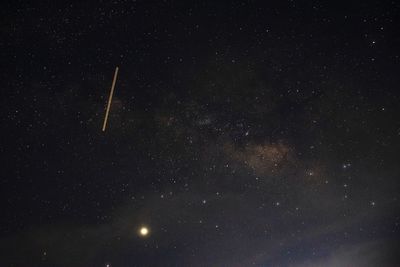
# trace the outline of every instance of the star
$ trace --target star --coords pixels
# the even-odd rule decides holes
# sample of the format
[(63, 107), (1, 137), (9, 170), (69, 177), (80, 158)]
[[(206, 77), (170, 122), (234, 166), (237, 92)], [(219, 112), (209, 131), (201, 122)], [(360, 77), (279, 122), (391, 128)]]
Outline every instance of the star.
[(351, 163), (344, 163), (342, 166), (343, 169), (346, 169), (351, 167)]
[(145, 226), (142, 226), (139, 231), (139, 235), (143, 237), (144, 237), (148, 236), (149, 232), (149, 228)]

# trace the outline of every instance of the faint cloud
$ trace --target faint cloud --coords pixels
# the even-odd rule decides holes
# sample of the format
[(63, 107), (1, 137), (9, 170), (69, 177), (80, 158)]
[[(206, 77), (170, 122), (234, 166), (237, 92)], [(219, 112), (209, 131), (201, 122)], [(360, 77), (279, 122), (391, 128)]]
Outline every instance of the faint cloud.
[(398, 250), (395, 245), (383, 240), (367, 242), (362, 242), (354, 244), (348, 244), (341, 246), (336, 250), (332, 251), (327, 257), (318, 258), (305, 261), (301, 263), (290, 265), (292, 267), (348, 267), (374, 267), (379, 266), (381, 267), (398, 266), (395, 261), (399, 259), (396, 256), (396, 250)]

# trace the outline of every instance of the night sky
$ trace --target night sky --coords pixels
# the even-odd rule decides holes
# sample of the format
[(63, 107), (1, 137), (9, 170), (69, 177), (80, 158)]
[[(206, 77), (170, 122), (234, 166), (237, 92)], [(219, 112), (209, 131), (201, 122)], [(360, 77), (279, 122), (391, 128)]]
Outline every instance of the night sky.
[[(115, 0), (66, 3), (55, 1), (10, 1), (0, 6), (1, 169), (0, 266), (114, 267), (125, 266), (239, 266), (341, 267), (400, 266), (400, 197), (400, 2), (395, 1), (216, 1), (130, 1)], [(115, 67), (120, 68), (106, 131), (101, 130)]]

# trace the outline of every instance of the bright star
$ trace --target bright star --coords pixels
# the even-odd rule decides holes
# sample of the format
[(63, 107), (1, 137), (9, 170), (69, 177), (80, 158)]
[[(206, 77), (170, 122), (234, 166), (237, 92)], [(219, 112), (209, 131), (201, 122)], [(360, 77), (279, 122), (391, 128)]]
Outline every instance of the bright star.
[(149, 230), (146, 226), (142, 226), (139, 231), (140, 236), (144, 237), (148, 235), (149, 234)]

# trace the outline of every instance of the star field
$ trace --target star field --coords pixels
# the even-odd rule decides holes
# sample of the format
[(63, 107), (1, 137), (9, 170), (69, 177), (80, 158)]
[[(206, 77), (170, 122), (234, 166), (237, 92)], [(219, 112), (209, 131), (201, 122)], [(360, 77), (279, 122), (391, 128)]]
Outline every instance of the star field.
[[(0, 179), (2, 214), (0, 226), (0, 266), (11, 266), (285, 266), (399, 266), (400, 191), (398, 154), (400, 150), (399, 93), (400, 38), (398, 34), (400, 4), (395, 1), (352, 1), (344, 3), (321, 1), (118, 1), (56, 3), (48, 1), (37, 3), (10, 2), (1, 4), (1, 124), (0, 145), (2, 168)], [(119, 71), (106, 131), (101, 130), (114, 70), (118, 65)]]

